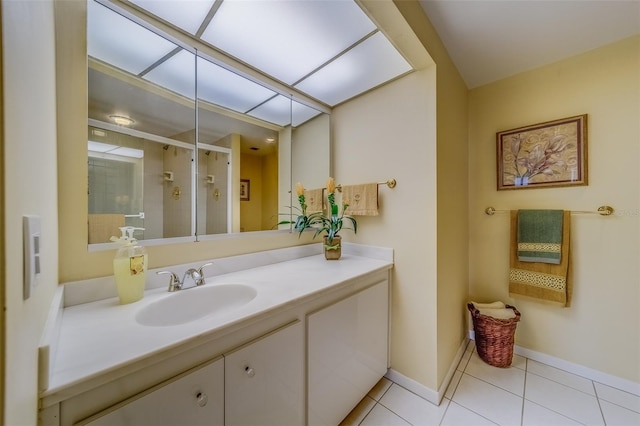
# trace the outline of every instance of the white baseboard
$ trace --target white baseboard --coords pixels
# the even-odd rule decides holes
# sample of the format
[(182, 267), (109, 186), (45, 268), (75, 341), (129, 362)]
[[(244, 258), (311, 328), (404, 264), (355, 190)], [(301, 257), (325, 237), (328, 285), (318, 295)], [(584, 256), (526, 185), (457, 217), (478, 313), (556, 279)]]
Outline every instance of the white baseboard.
[(392, 369), (389, 369), (385, 377), (430, 402), (436, 405), (440, 404), (454, 375), (458, 365), (464, 354), (468, 343), (468, 339), (464, 339), (460, 346), (438, 392), (422, 384), (415, 381)]
[(439, 405), (439, 393), (412, 379), (411, 379), (392, 369), (389, 369), (385, 377), (426, 400), (436, 405)]
[[(599, 383), (609, 386), (640, 396), (640, 384), (633, 381), (615, 376), (578, 364), (574, 363), (543, 353), (516, 345), (514, 345), (514, 353), (518, 355), (523, 356), (530, 359), (580, 376)], [(469, 339), (475, 341), (475, 334), (473, 330), (469, 330)]]

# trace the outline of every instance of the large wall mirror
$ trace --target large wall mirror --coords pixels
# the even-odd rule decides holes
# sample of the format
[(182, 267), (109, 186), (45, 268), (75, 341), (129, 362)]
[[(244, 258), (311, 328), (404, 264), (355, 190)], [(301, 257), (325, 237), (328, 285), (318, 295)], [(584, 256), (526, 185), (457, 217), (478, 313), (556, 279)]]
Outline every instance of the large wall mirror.
[(302, 180), (309, 188), (322, 186), (329, 172), (329, 116), (288, 95), (245, 77), (197, 44), (192, 45), (162, 32), (140, 17), (132, 15), (109, 2), (89, 0), (87, 28), (88, 82), (88, 120), (87, 133), (89, 192), (88, 218), (89, 244), (104, 244), (124, 226), (136, 227), (135, 237), (141, 241), (181, 237), (193, 237), (240, 232), (275, 230), (281, 213), (291, 204), (291, 184)]

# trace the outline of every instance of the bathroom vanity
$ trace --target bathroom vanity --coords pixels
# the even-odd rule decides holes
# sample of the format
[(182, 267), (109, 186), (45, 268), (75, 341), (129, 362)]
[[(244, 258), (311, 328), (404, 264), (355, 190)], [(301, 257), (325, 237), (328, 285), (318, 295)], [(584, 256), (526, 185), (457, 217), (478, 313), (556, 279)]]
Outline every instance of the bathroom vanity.
[[(150, 271), (147, 290), (141, 302), (119, 306), (116, 297), (98, 298), (112, 277), (61, 286), (60, 305), (53, 307), (48, 326), (48, 338), (43, 339), (40, 385), (40, 423), (44, 425), (139, 425), (143, 424), (236, 425), (331, 425), (339, 423), (387, 371), (390, 279), (393, 257), (391, 249), (345, 244), (341, 261), (326, 261), (320, 244), (305, 246), (214, 260), (214, 265), (206, 270), (206, 285), (169, 294), (165, 281)], [(179, 274), (196, 264), (165, 268)]]

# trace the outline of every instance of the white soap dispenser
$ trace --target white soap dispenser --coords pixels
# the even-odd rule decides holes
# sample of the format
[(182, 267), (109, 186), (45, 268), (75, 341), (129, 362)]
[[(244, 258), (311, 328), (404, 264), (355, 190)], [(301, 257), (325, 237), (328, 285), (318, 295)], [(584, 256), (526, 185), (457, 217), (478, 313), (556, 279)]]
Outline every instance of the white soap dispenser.
[(111, 239), (122, 244), (122, 247), (118, 249), (113, 262), (115, 280), (118, 294), (121, 304), (128, 304), (140, 300), (144, 295), (146, 280), (146, 274), (148, 263), (148, 255), (144, 247), (137, 245), (137, 241), (133, 236), (134, 230), (144, 230), (144, 228), (125, 227), (121, 227), (120, 230), (122, 234), (120, 237), (112, 237)]

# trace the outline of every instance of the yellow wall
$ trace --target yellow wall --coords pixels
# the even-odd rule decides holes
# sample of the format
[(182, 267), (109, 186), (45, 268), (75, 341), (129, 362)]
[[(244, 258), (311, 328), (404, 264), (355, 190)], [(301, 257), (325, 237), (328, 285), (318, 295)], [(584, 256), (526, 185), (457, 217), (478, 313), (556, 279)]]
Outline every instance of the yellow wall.
[[(52, 1), (23, 2), (5, 1), (2, 5), (2, 42), (4, 95), (3, 99), (5, 155), (2, 167), (5, 183), (6, 303), (6, 352), (4, 360), (6, 371), (4, 387), (6, 413), (0, 423), (11, 425), (37, 425), (37, 347), (57, 283), (58, 267), (58, 233), (56, 167), (56, 109), (54, 38), (54, 14)], [(41, 257), (42, 273), (30, 299), (23, 301), (22, 217), (27, 214), (41, 216)]]
[(467, 313), (465, 306), (468, 295), (468, 221), (467, 217), (469, 190), (468, 165), (467, 88), (432, 25), (417, 1), (395, 1), (398, 8), (424, 47), (436, 63), (436, 88), (437, 128), (437, 174), (436, 178), (437, 200), (435, 207), (437, 214), (437, 276), (435, 289), (437, 300), (437, 337), (434, 343), (437, 349), (437, 370), (427, 384), (430, 388), (440, 390), (465, 334)]
[[(361, 183), (395, 178), (399, 185), (394, 189), (380, 186), (381, 216), (358, 218), (359, 232), (357, 236), (345, 233), (345, 239), (360, 243), (393, 247), (395, 260), (392, 301), (391, 368), (430, 389), (439, 390), (466, 332), (464, 305), (468, 292), (467, 263), (467, 109), (466, 88), (417, 2), (365, 2), (368, 11), (418, 70), (394, 82), (335, 108), (332, 115), (332, 163), (336, 179), (342, 183)], [(418, 38), (419, 49), (403, 44)], [(393, 16), (400, 13), (407, 21), (393, 22)]]
[(263, 157), (262, 166), (263, 166), (261, 179), (263, 199), (262, 212), (262, 230), (268, 230), (277, 229), (277, 224), (280, 220), (279, 215), (278, 197), (274, 195), (278, 193), (278, 153), (274, 152)]
[(391, 350), (391, 365), (394, 370), (431, 388), (435, 389), (437, 357), (435, 341), (437, 337), (436, 246), (436, 186), (435, 101), (434, 95), (435, 69), (431, 68), (411, 74), (336, 108), (333, 113), (334, 155), (332, 161), (337, 182), (346, 184), (382, 181), (393, 178), (397, 179), (397, 187), (392, 190), (382, 185), (379, 190), (380, 216), (357, 218), (359, 233), (355, 236), (350, 232), (342, 232), (343, 239), (364, 244), (393, 247), (395, 267), (393, 272)]
[[(470, 238), (470, 297), (476, 300), (501, 300), (514, 303), (523, 314), (516, 333), (516, 344), (613, 375), (640, 382), (640, 319), (638, 305), (640, 301), (639, 271), (640, 249), (639, 211), (640, 153), (640, 37), (634, 37), (566, 60), (490, 84), (470, 91)], [(569, 210), (594, 210), (605, 203), (616, 208), (616, 216), (574, 215), (572, 219), (572, 248), (574, 264), (574, 295), (572, 308), (557, 308), (508, 296), (508, 215), (501, 214), (491, 217), (482, 212), (488, 206), (504, 209), (533, 208), (557, 208)], [(497, 192), (496, 187), (495, 132), (545, 121), (588, 113), (589, 186), (517, 190)]]
[(299, 182), (303, 184), (305, 188), (311, 189), (316, 188), (321, 188), (325, 185), (330, 173), (330, 116), (327, 114), (321, 114), (293, 130), (291, 150), (292, 162), (291, 168), (292, 180), (293, 185)]
[(250, 194), (249, 201), (240, 201), (240, 226), (242, 232), (260, 231), (262, 223), (262, 205), (263, 201), (262, 186), (262, 182), (263, 168), (261, 156), (246, 154), (241, 154), (240, 179), (246, 179), (250, 181)]

